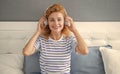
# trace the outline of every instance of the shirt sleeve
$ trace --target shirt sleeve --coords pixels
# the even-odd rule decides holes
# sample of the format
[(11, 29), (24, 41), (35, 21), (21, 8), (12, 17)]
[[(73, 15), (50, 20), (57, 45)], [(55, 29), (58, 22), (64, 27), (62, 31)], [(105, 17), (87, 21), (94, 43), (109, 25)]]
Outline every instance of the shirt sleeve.
[(77, 41), (75, 37), (73, 35), (71, 41), (71, 46), (74, 50), (75, 49), (77, 45)]
[(70, 36), (68, 40), (69, 42), (67, 43), (70, 43), (71, 49), (72, 51), (75, 50), (75, 49), (77, 45), (77, 41), (75, 37), (74, 36)]
[(34, 46), (36, 50), (36, 51), (40, 51), (41, 41), (41, 37), (39, 36), (36, 41), (35, 40)]

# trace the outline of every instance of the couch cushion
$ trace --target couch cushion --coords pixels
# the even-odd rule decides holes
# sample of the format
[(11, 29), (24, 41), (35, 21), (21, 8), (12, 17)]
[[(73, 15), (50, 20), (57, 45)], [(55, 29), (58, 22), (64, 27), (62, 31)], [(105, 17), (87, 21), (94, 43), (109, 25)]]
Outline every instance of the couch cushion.
[(32, 72), (29, 74), (42, 74), (39, 72)]
[(120, 59), (120, 50), (111, 49), (103, 47), (101, 47), (100, 50), (101, 53), (103, 58), (105, 69), (106, 74), (120, 74), (120, 63), (119, 65)]
[(24, 57), (22, 55), (18, 54), (0, 54), (0, 74), (23, 74), (23, 62), (24, 58), (23, 60)]
[(39, 59), (38, 61), (39, 57), (39, 52), (36, 52), (36, 53), (30, 56), (25, 56), (24, 61), (24, 74), (40, 74)]
[[(71, 74), (105, 74), (103, 61), (100, 53), (99, 48), (101, 46), (91, 46), (87, 48), (89, 49), (89, 51), (88, 55), (86, 55), (76, 54), (74, 50), (72, 53), (71, 60)], [(110, 46), (106, 46), (104, 47), (108, 47)]]

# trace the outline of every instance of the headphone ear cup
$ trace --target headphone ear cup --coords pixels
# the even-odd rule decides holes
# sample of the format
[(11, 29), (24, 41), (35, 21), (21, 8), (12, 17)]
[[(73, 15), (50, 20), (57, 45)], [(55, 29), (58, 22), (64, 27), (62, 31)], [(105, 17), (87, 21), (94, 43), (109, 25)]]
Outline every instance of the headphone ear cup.
[(65, 25), (68, 26), (70, 26), (70, 23), (67, 21), (65, 21)]
[(47, 24), (48, 26), (48, 23), (46, 19), (44, 22), (45, 27)]

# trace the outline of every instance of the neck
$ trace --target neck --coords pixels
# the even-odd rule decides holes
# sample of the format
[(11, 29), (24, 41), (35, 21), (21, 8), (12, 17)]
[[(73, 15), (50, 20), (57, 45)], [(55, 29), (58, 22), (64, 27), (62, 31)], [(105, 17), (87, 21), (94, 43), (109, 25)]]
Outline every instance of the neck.
[(50, 37), (55, 40), (59, 40), (61, 38), (62, 34), (60, 33), (52, 33), (51, 32)]

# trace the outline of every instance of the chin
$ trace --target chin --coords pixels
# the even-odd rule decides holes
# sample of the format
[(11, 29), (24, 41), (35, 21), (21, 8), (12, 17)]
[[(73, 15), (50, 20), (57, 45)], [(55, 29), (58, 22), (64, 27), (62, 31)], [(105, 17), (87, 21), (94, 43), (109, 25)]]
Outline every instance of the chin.
[(52, 32), (56, 33), (60, 33), (62, 31), (60, 30), (55, 30)]

